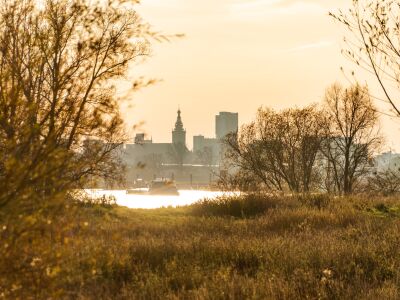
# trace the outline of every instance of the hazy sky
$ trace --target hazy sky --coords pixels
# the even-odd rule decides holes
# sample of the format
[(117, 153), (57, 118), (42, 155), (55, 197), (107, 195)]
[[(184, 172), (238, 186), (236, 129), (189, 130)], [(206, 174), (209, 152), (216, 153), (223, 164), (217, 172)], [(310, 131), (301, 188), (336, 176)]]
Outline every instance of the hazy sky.
[[(156, 142), (167, 142), (171, 140), (171, 133), (176, 117), (177, 107), (181, 108), (183, 121), (187, 131), (188, 145), (192, 146), (192, 135), (200, 134), (214, 138), (214, 117), (220, 111), (239, 112), (240, 123), (248, 122), (254, 117), (257, 109), (261, 105), (279, 108), (304, 105), (321, 101), (326, 87), (336, 81), (347, 84), (348, 82), (340, 70), (341, 65), (349, 72), (355, 68), (353, 64), (345, 59), (340, 53), (344, 31), (342, 27), (328, 16), (328, 12), (348, 6), (352, 0), (202, 0), (143, 0), (138, 10), (144, 19), (151, 23), (156, 30), (168, 33), (184, 33), (187, 37), (169, 43), (155, 44), (151, 58), (143, 64), (132, 69), (135, 74), (163, 80), (158, 84), (143, 90), (134, 95), (129, 108), (124, 107), (124, 113), (130, 126), (143, 121), (142, 131), (146, 132)], [(383, 128), (388, 137), (388, 147), (395, 147), (400, 151), (400, 124), (387, 118), (383, 122)], [(359, 73), (360, 80), (367, 80), (373, 91), (379, 91), (373, 78), (368, 78)]]

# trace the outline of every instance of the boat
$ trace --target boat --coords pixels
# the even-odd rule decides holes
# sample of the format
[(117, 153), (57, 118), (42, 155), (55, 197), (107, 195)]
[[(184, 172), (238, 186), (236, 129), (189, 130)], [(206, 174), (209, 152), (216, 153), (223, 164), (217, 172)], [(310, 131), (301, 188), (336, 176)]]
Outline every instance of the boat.
[(140, 179), (136, 179), (131, 187), (132, 188), (130, 188), (126, 190), (126, 194), (144, 194), (148, 192), (148, 186), (146, 182), (142, 179), (138, 178)]
[(146, 188), (134, 188), (132, 189), (128, 189), (126, 190), (126, 194), (140, 194), (138, 195), (148, 194), (148, 189)]
[(180, 194), (179, 193), (176, 186), (174, 181), (169, 179), (156, 179), (151, 182), (151, 183), (149, 187), (148, 194), (153, 195), (174, 195), (178, 196)]

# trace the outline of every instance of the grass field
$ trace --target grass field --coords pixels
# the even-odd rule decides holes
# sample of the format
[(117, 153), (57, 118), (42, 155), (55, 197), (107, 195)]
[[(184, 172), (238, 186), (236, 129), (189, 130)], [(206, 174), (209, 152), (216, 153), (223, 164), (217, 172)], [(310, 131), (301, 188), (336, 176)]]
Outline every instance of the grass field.
[(58, 253), (47, 266), (41, 261), (34, 265), (30, 278), (17, 278), (14, 288), (3, 294), (4, 298), (12, 297), (45, 299), (49, 297), (72, 299), (396, 299), (400, 298), (400, 201), (394, 198), (331, 198), (326, 196), (288, 197), (253, 196), (220, 198), (218, 202), (204, 201), (189, 207), (151, 210), (134, 210), (118, 207), (83, 206), (76, 218), (77, 222), (54, 247), (52, 253)]

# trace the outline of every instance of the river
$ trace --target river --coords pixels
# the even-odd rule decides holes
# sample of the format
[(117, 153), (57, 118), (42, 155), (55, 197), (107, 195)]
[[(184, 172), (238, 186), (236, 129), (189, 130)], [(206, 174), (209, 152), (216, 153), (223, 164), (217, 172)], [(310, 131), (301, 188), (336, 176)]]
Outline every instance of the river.
[(106, 196), (114, 196), (118, 205), (138, 209), (154, 209), (164, 207), (174, 207), (190, 205), (204, 198), (214, 199), (227, 193), (214, 191), (192, 190), (179, 190), (179, 196), (150, 195), (144, 195), (126, 194), (126, 190), (84, 190), (90, 195), (96, 198)]

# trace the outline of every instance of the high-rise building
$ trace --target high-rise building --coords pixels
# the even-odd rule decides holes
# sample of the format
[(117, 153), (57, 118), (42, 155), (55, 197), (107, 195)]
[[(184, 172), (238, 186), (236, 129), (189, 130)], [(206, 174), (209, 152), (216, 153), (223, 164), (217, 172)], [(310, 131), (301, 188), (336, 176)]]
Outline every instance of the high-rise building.
[(225, 137), (226, 135), (230, 133), (237, 132), (238, 130), (238, 113), (224, 112), (220, 112), (216, 117), (216, 135), (217, 139), (221, 139)]
[(186, 145), (186, 131), (183, 126), (183, 123), (181, 117), (181, 112), (182, 111), (178, 110), (178, 114), (174, 129), (172, 132), (172, 140), (173, 144), (177, 144)]

